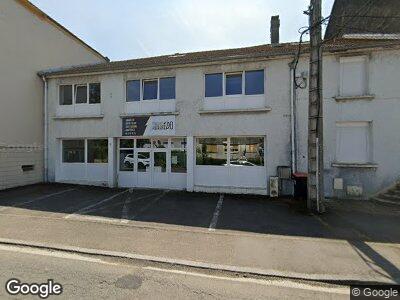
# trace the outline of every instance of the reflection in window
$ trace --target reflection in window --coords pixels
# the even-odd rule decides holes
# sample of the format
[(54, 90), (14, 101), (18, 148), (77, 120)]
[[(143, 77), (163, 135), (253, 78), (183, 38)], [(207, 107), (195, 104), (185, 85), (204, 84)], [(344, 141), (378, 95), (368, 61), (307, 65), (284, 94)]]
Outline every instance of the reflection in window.
[(134, 167), (134, 151), (132, 150), (120, 150), (120, 171), (133, 171)]
[(186, 173), (187, 168), (186, 155), (186, 151), (184, 150), (171, 150), (171, 172), (174, 173)]
[(196, 165), (227, 165), (227, 140), (223, 138), (201, 138), (197, 140), (196, 151)]
[(86, 84), (84, 85), (76, 85), (75, 88), (75, 103), (79, 104), (83, 103), (87, 103), (87, 86)]
[(138, 172), (148, 172), (150, 167), (150, 152), (138, 152)]
[(161, 100), (166, 99), (175, 99), (175, 77), (168, 77), (166, 78), (160, 78), (160, 98)]
[(248, 95), (264, 94), (264, 70), (257, 70), (255, 71), (246, 71), (245, 74), (245, 94)]
[(143, 100), (152, 100), (157, 99), (158, 85), (158, 80), (143, 80)]
[(87, 141), (88, 151), (88, 163), (107, 163), (108, 161), (108, 141), (105, 139), (101, 139), (99, 140), (89, 140)]
[(186, 139), (184, 138), (174, 138), (172, 139), (171, 140), (171, 148), (184, 149), (186, 149)]
[(136, 148), (151, 148), (151, 144), (150, 139), (137, 139), (136, 142)]
[(261, 137), (234, 137), (230, 139), (230, 165), (235, 166), (264, 166), (264, 139)]
[(84, 163), (85, 161), (85, 144), (84, 140), (63, 140), (62, 143), (63, 153), (62, 157), (64, 163)]
[(153, 142), (153, 147), (156, 148), (168, 148), (168, 139), (154, 139)]
[(120, 139), (120, 148), (134, 148), (134, 140), (132, 139)]
[(100, 89), (100, 83), (90, 83), (89, 86), (89, 103), (92, 104), (100, 103), (101, 102), (100, 98), (101, 94)]
[(222, 73), (217, 73), (215, 74), (206, 74), (205, 77), (205, 97), (215, 97), (222, 96)]
[(161, 173), (165, 173), (166, 171), (166, 152), (154, 152), (154, 172)]
[(233, 74), (226, 74), (226, 95), (231, 95), (242, 94), (242, 73), (237, 73)]
[(62, 105), (72, 105), (72, 85), (61, 85), (59, 88), (59, 104)]
[(126, 82), (126, 101), (129, 102), (136, 101), (140, 101), (140, 80), (131, 80)]

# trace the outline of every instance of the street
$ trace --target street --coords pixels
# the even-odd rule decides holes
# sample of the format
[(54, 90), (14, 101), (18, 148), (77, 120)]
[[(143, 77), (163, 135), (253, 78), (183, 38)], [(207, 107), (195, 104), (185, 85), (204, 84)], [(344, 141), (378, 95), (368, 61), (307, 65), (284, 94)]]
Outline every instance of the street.
[[(45, 282), (50, 278), (59, 283), (63, 286), (63, 294), (53, 298), (67, 299), (208, 299), (341, 299), (348, 299), (349, 290), (348, 286), (341, 286), (272, 278), (254, 278), (217, 272), (203, 271), (184, 268), (172, 268), (161, 265), (146, 263), (135, 263), (125, 260), (86, 256), (62, 252), (41, 250), (23, 247), (6, 246), (0, 245), (0, 263), (2, 270), (0, 277), (2, 284), (0, 295), (1, 299), (15, 299), (15, 296), (8, 295), (4, 288), (6, 281), (11, 278), (16, 278), (26, 283), (38, 283)], [(23, 297), (20, 294), (19, 299), (28, 299), (34, 297)]]

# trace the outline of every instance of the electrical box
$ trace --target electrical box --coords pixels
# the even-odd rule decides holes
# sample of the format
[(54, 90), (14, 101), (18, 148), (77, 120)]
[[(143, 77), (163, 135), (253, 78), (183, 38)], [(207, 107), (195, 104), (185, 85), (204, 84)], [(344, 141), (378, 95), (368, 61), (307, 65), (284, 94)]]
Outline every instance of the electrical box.
[(269, 189), (270, 197), (278, 197), (279, 193), (279, 177), (270, 177), (269, 182)]

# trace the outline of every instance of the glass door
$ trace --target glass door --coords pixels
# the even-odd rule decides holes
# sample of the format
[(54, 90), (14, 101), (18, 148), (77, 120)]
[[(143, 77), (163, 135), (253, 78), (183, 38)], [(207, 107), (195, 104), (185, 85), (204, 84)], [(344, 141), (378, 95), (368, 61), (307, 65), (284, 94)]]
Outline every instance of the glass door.
[(152, 166), (153, 178), (153, 187), (158, 188), (168, 188), (168, 173), (171, 172), (167, 169), (169, 165), (168, 161), (169, 157), (168, 153), (169, 149), (169, 144), (168, 139), (153, 139), (153, 162)]
[(151, 147), (151, 143), (149, 139), (136, 139), (135, 164), (136, 164), (135, 168), (137, 176), (137, 187), (152, 187), (152, 166)]

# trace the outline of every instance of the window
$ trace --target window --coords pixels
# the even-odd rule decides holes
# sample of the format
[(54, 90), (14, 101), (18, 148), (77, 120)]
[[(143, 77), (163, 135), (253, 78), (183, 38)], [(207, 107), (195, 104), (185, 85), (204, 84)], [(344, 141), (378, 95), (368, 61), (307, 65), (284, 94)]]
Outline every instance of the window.
[(264, 139), (261, 137), (232, 137), (230, 140), (230, 165), (239, 166), (264, 166)]
[(337, 134), (336, 149), (336, 161), (346, 163), (367, 163), (371, 161), (370, 147), (371, 137), (371, 122), (338, 122), (336, 125)]
[(206, 74), (205, 77), (205, 97), (217, 97), (222, 96), (223, 91), (222, 88), (222, 73), (217, 73), (215, 74)]
[(119, 162), (119, 167), (120, 171), (133, 171), (134, 169), (134, 140), (132, 139), (121, 139), (120, 141)]
[(166, 171), (166, 152), (154, 152), (154, 172), (161, 173), (165, 173)]
[(248, 95), (264, 94), (264, 70), (258, 70), (256, 71), (246, 71), (245, 74), (245, 94)]
[(87, 86), (86, 84), (84, 85), (75, 85), (75, 103), (78, 104), (87, 103)]
[(136, 142), (136, 148), (151, 148), (151, 143), (150, 139), (137, 139)]
[(170, 77), (166, 78), (160, 78), (160, 100), (169, 99), (175, 99), (175, 77)]
[(85, 144), (84, 140), (63, 140), (62, 143), (62, 161), (65, 163), (84, 163), (85, 161)]
[(100, 83), (90, 83), (89, 86), (89, 103), (92, 104), (100, 103), (101, 101), (101, 96)]
[(140, 101), (140, 80), (131, 80), (126, 82), (126, 101), (129, 102), (136, 101)]
[(168, 148), (168, 139), (153, 139), (153, 148)]
[(143, 80), (143, 100), (154, 100), (158, 98), (158, 80)]
[(186, 143), (186, 139), (182, 138), (173, 138), (175, 139), (171, 139), (171, 172), (174, 173), (186, 173), (187, 169), (187, 164)]
[(201, 138), (197, 139), (196, 152), (196, 165), (227, 165), (227, 139), (221, 138)]
[(227, 95), (231, 95), (242, 94), (242, 73), (236, 73), (232, 74), (226, 74), (226, 87), (225, 94)]
[(357, 57), (340, 57), (340, 96), (359, 96), (367, 94), (367, 58), (363, 56)]
[(105, 139), (102, 139), (98, 140), (88, 140), (87, 143), (88, 151), (87, 162), (90, 163), (107, 163), (108, 161), (108, 141)]
[(120, 142), (120, 148), (134, 148), (134, 140), (132, 139), (121, 139)]
[(59, 104), (62, 105), (72, 105), (72, 85), (60, 85), (59, 88)]

